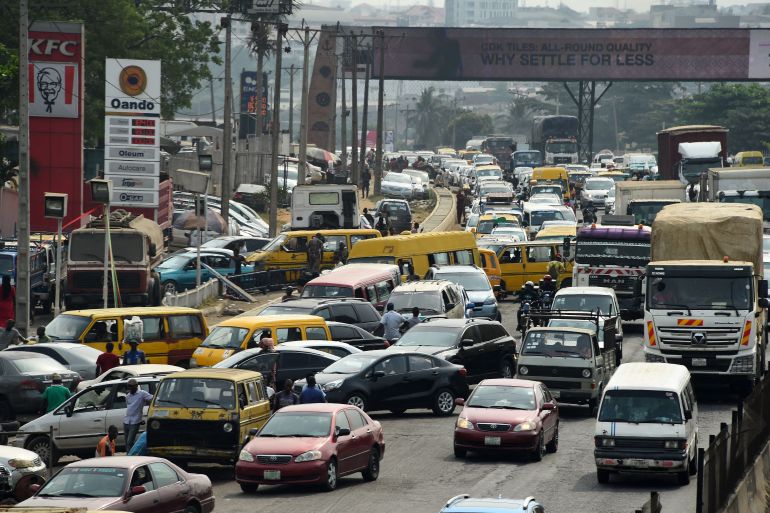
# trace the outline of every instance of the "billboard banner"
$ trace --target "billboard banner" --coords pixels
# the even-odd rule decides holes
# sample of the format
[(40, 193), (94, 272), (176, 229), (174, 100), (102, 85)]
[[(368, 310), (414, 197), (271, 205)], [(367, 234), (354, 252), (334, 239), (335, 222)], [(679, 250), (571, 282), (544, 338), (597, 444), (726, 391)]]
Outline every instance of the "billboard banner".
[[(386, 40), (384, 78), (411, 80), (552, 80), (556, 81), (587, 80), (627, 81), (632, 80), (709, 81), (770, 79), (770, 30), (754, 29), (506, 29), (382, 27)], [(379, 67), (377, 63), (373, 68), (373, 77), (378, 77)], [(376, 63), (383, 57), (377, 45)]]
[[(35, 21), (30, 25), (29, 38), (29, 76), (28, 89), (30, 118), (29, 123), (30, 173), (30, 227), (32, 231), (56, 231), (56, 219), (48, 219), (44, 217), (43, 205), (45, 192), (68, 193), (68, 210), (64, 225), (81, 217), (83, 202), (83, 98), (84, 56), (84, 29), (81, 23)], [(75, 223), (67, 229), (78, 228), (79, 224)]]
[(258, 94), (257, 74), (256, 71), (242, 71), (240, 83), (240, 98), (239, 139), (247, 139), (248, 135), (257, 134), (257, 113), (261, 114), (263, 122), (260, 133), (263, 133), (266, 129), (269, 118), (268, 114), (268, 77), (267, 73), (263, 73), (262, 86), (262, 94)]

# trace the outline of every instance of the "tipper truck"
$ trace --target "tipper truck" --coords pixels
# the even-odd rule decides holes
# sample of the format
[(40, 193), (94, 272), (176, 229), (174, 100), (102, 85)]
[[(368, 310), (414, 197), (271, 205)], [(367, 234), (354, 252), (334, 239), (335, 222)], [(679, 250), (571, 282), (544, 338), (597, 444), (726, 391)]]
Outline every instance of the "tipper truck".
[(709, 202), (752, 204), (757, 205), (763, 211), (763, 228), (766, 233), (770, 232), (770, 168), (763, 167), (759, 168), (743, 168), (710, 169), (708, 173), (707, 189)]
[(633, 215), (636, 224), (651, 226), (657, 214), (664, 206), (674, 203), (683, 202), (685, 198), (685, 185), (677, 180), (665, 180), (663, 181), (631, 181), (619, 182), (615, 183), (616, 194), (614, 214), (619, 215)]
[(658, 143), (658, 173), (665, 180), (680, 180), (684, 183), (694, 184), (698, 182), (700, 177), (710, 168), (725, 167), (727, 156), (727, 136), (729, 130), (721, 126), (709, 125), (693, 125), (668, 128), (657, 133)]
[(533, 121), (531, 145), (532, 149), (540, 151), (545, 165), (578, 163), (578, 146), (577, 142), (578, 128), (578, 119), (574, 116), (553, 115), (555, 116), (536, 116)]
[(747, 379), (754, 383), (760, 378), (765, 365), (767, 282), (763, 277), (762, 213), (757, 206), (705, 203), (683, 203), (666, 206), (657, 216), (652, 229), (651, 260), (647, 268), (643, 334), (645, 360), (649, 362), (664, 362), (684, 365), (694, 374)]

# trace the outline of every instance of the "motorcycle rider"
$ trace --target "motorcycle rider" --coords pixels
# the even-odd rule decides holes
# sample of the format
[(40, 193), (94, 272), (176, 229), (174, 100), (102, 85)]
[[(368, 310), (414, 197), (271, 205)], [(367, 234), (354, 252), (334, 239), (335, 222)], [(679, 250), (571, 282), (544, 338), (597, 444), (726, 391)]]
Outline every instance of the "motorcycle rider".
[(542, 306), (543, 309), (550, 309), (553, 298), (557, 289), (556, 284), (553, 278), (550, 274), (546, 274), (541, 280), (539, 290)]
[(532, 281), (527, 281), (521, 289), (519, 290), (517, 299), (520, 304), (520, 307), (517, 312), (517, 331), (523, 331), (523, 327), (522, 318), (526, 310), (532, 309), (534, 305), (539, 299), (539, 292)]
[(583, 219), (583, 223), (587, 225), (596, 222), (595, 210), (592, 205), (588, 205), (583, 209), (582, 213)]

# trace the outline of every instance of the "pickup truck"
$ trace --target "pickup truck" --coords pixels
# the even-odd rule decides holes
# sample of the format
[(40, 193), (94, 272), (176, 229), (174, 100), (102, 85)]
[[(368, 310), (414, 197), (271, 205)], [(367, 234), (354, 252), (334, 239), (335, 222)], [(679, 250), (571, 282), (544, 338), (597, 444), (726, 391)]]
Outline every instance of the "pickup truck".
[[(558, 317), (582, 322), (587, 321), (593, 323), (593, 328), (544, 326), (531, 328), (525, 331), (522, 342), (517, 363), (517, 378), (544, 382), (554, 397), (562, 402), (587, 405), (593, 415), (600, 400), (603, 388), (609, 380), (617, 365), (615, 346), (614, 322), (609, 322), (598, 315), (592, 315), (581, 312), (559, 312)], [(541, 317), (538, 323), (545, 324), (556, 316), (546, 313), (532, 313), (532, 317)], [(599, 343), (598, 329), (602, 330), (603, 348)]]

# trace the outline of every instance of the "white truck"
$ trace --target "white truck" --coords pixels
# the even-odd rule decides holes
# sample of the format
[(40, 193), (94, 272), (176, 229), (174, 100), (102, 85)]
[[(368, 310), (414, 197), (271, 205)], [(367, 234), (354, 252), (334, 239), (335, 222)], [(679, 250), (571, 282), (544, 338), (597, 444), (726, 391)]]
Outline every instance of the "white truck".
[(756, 168), (719, 168), (709, 169), (707, 188), (709, 201), (724, 203), (745, 203), (757, 205), (763, 211), (763, 228), (766, 233), (770, 232), (770, 167), (758, 167)]
[(291, 206), (291, 230), (348, 229), (360, 227), (360, 217), (356, 185), (318, 184), (312, 185), (298, 185), (293, 188)]
[(651, 226), (658, 212), (666, 205), (685, 201), (685, 185), (677, 180), (665, 180), (663, 181), (628, 181), (616, 183), (614, 214), (619, 215), (634, 215), (635, 223)]
[(643, 350), (647, 362), (664, 362), (684, 365), (694, 374), (747, 379), (754, 383), (760, 378), (765, 365), (767, 282), (763, 279), (762, 214), (757, 206), (707, 203), (682, 203), (667, 206), (658, 214), (652, 229), (651, 260), (647, 268)]

